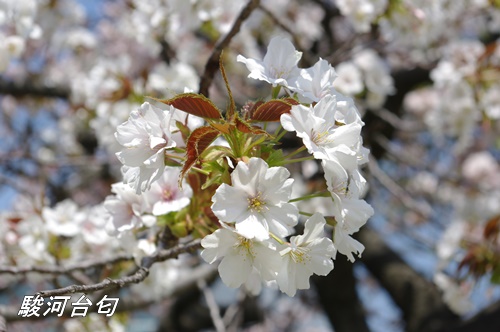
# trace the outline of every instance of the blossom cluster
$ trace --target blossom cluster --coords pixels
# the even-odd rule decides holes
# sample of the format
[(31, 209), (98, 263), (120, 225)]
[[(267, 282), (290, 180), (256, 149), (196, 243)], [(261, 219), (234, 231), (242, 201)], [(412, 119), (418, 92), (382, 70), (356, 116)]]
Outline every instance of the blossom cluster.
[[(309, 288), (309, 278), (312, 274), (327, 275), (333, 268), (333, 259), (338, 251), (354, 261), (354, 254), (361, 255), (365, 247), (351, 236), (361, 228), (374, 211), (362, 198), (367, 184), (358, 167), (367, 162), (368, 150), (362, 146), (361, 131), (363, 123), (352, 99), (342, 95), (332, 87), (337, 73), (326, 61), (321, 59), (311, 68), (300, 69), (297, 64), (302, 55), (287, 38), (275, 37), (271, 41), (263, 61), (237, 56), (250, 70), (249, 77), (272, 83), (274, 100), (252, 104), (251, 109), (240, 115), (229, 109), (224, 120), (209, 99), (189, 92), (160, 102), (169, 105), (165, 110), (147, 102), (130, 114), (129, 120), (118, 126), (115, 136), (122, 148), (116, 155), (122, 163), (123, 184), (113, 185), (114, 196), (107, 199), (104, 205), (111, 215), (112, 225), (117, 232), (151, 226), (162, 218), (170, 220), (169, 226), (173, 229), (187, 217), (194, 225), (185, 225), (183, 235), (192, 234), (203, 235), (201, 256), (211, 264), (220, 258), (219, 271), (223, 282), (231, 287), (245, 286), (250, 292), (259, 293), (262, 282), (276, 282), (281, 290), (292, 297), (298, 289)], [(314, 159), (323, 166), (325, 191), (292, 198), (294, 180), (286, 164)], [(299, 210), (296, 203), (311, 197), (324, 197), (330, 200), (331, 214), (311, 213)], [(266, 142), (277, 143), (286, 132), (293, 132), (303, 141), (296, 151), (284, 157), (282, 151), (271, 148)], [(281, 122), (275, 135), (269, 134), (255, 122)], [(301, 214), (308, 216), (303, 234), (293, 236)], [(188, 123), (197, 119), (205, 118), (209, 125), (198, 124), (189, 127)], [(333, 241), (324, 234), (327, 221), (333, 231)], [(307, 150), (307, 156), (295, 160), (290, 157)], [(277, 98), (283, 88), (287, 97)], [(200, 229), (200, 220), (209, 227)], [(196, 188), (200, 181), (205, 182), (201, 188)]]

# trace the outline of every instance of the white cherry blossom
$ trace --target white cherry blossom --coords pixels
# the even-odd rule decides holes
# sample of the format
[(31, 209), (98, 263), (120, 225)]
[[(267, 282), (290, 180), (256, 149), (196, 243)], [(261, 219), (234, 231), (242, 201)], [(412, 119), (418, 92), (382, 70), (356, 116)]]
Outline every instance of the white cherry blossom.
[(151, 183), (160, 177), (165, 166), (164, 153), (166, 149), (175, 147), (176, 143), (171, 137), (176, 124), (171, 121), (173, 107), (166, 111), (160, 109), (146, 102), (138, 109), (131, 112), (129, 120), (117, 127), (115, 136), (119, 144), (123, 147), (121, 151), (116, 154), (119, 160), (124, 166), (123, 170), (124, 182), (129, 184), (138, 194), (148, 189), (151, 185)]
[(263, 61), (252, 59), (248, 59), (241, 55), (237, 55), (237, 61), (245, 64), (250, 73), (248, 77), (259, 80), (266, 81), (274, 86), (281, 85), (287, 87), (299, 77), (300, 69), (296, 66), (302, 55), (302, 52), (297, 51), (292, 43), (286, 38), (277, 36), (272, 39), (269, 44), (267, 53), (264, 57)]
[(314, 106), (307, 107), (302, 105), (292, 106), (290, 114), (283, 114), (280, 120), (284, 129), (290, 131), (296, 131), (297, 136), (302, 138), (304, 144), (308, 150), (316, 159), (337, 159), (345, 168), (353, 169), (357, 167), (356, 156), (360, 139), (361, 125), (355, 122), (339, 126), (336, 122), (334, 117), (337, 102), (336, 97), (332, 95), (328, 95), (322, 99)]
[(299, 93), (300, 98), (298, 99), (304, 102), (318, 102), (325, 96), (334, 93), (333, 83), (337, 76), (337, 74), (332, 66), (325, 60), (320, 58), (320, 59), (314, 66), (305, 69), (301, 69), (300, 74), (291, 90)]
[(201, 243), (204, 249), (201, 253), (201, 257), (210, 264), (214, 263), (217, 259), (222, 258), (218, 268), (221, 279), (228, 287), (236, 288), (247, 282), (253, 282), (254, 268), (263, 280), (268, 281), (274, 280), (281, 261), (280, 254), (276, 251), (276, 247), (269, 241), (261, 241), (247, 238), (240, 233), (232, 230), (227, 227), (223, 227), (208, 235), (203, 239)]
[(137, 194), (128, 186), (122, 183), (116, 183), (112, 185), (112, 191), (115, 195), (108, 196), (104, 202), (104, 206), (110, 216), (107, 226), (109, 233), (118, 233), (131, 230), (139, 227), (143, 225), (142, 213), (144, 212), (144, 200), (142, 196)]
[(327, 275), (333, 268), (333, 263), (332, 258), (335, 254), (335, 250), (332, 241), (324, 236), (324, 229), (326, 222), (323, 216), (319, 213), (316, 213), (308, 219), (305, 224), (304, 234), (291, 237), (289, 245), (282, 245), (280, 251), (283, 261), (277, 279), (280, 290), (290, 296), (294, 296), (297, 289), (308, 289), (310, 286), (309, 279), (312, 274), (323, 275)]
[(53, 234), (71, 237), (77, 235), (81, 229), (81, 222), (80, 218), (77, 218), (78, 211), (78, 207), (75, 202), (69, 199), (67, 199), (57, 204), (54, 208), (44, 207), (42, 211), (42, 215), (48, 231)]
[(143, 194), (145, 202), (150, 206), (152, 214), (156, 216), (166, 214), (170, 212), (177, 211), (189, 205), (193, 192), (190, 186), (183, 180), (182, 190), (179, 186), (178, 180), (180, 175), (180, 167), (171, 167), (167, 166), (161, 177), (151, 185), (151, 188)]
[(212, 209), (215, 215), (222, 221), (228, 223), (235, 223), (236, 230), (242, 235), (250, 239), (263, 240), (269, 238), (269, 232), (279, 236), (284, 237), (290, 234), (298, 220), (298, 209), (292, 204), (288, 203), (291, 194), (293, 179), (289, 179), (290, 173), (285, 167), (269, 167), (265, 161), (259, 158), (250, 158), (248, 164), (240, 161), (231, 175), (232, 185), (222, 184), (216, 191), (212, 199)]

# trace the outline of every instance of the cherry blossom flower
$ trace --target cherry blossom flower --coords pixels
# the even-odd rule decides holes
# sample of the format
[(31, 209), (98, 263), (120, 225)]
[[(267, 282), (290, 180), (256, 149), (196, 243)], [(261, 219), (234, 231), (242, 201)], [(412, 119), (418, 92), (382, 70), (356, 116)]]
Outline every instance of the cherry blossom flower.
[(333, 212), (337, 222), (341, 222), (346, 223), (346, 229), (349, 230), (349, 234), (356, 232), (366, 223), (367, 219), (373, 215), (374, 211), (370, 205), (360, 197), (364, 192), (366, 184), (366, 180), (362, 176), (358, 170), (347, 172), (337, 163), (330, 161), (323, 161), (322, 164), (325, 174), (326, 183), (333, 200)]
[(322, 163), (325, 174), (326, 183), (333, 200), (333, 214), (337, 223), (334, 229), (334, 243), (336, 250), (345, 255), (354, 263), (354, 259), (353, 252), (360, 254), (364, 251), (364, 246), (359, 242), (350, 236), (360, 229), (374, 213), (373, 208), (364, 200), (360, 198), (364, 192), (366, 184), (366, 180), (361, 175), (358, 169), (348, 172), (337, 163), (325, 159)]
[(165, 150), (176, 146), (175, 141), (171, 139), (175, 124), (171, 120), (173, 107), (166, 111), (160, 109), (146, 102), (137, 110), (132, 111), (128, 120), (124, 123), (117, 127), (115, 136), (119, 144), (123, 147), (121, 151), (116, 154), (121, 163), (124, 165), (123, 169), (124, 183), (128, 183), (138, 194), (148, 189), (151, 185), (151, 183), (160, 177), (164, 168), (164, 154)]
[(53, 234), (71, 237), (76, 235), (80, 232), (81, 228), (79, 220), (76, 217), (79, 212), (78, 207), (72, 200), (67, 199), (57, 204), (54, 208), (44, 207), (42, 211), (42, 215), (45, 222), (48, 231)]
[(140, 195), (136, 194), (130, 187), (122, 183), (114, 183), (111, 190), (115, 195), (108, 196), (104, 202), (104, 207), (108, 212), (110, 217), (107, 226), (109, 233), (118, 233), (134, 229), (143, 225), (143, 218), (141, 217), (144, 211), (144, 198)]
[(333, 263), (332, 258), (335, 253), (335, 249), (331, 240), (323, 236), (324, 228), (326, 221), (320, 213), (316, 213), (306, 221), (303, 235), (293, 236), (290, 240), (290, 245), (283, 245), (280, 251), (283, 261), (277, 279), (280, 290), (290, 296), (294, 296), (297, 289), (306, 289), (310, 288), (309, 279), (312, 274), (323, 275), (327, 275), (333, 268)]
[[(335, 250), (341, 253), (346, 256), (352, 262), (356, 261), (355, 260), (353, 253), (355, 253), (360, 257), (365, 248), (363, 244), (353, 238), (348, 233), (344, 228), (344, 223), (338, 223), (334, 229), (334, 238), (333, 243), (334, 241)], [(336, 256), (334, 254), (334, 259)]]
[(364, 87), (362, 79), (362, 74), (359, 68), (351, 61), (347, 61), (336, 65), (336, 71), (339, 77), (333, 82), (333, 87), (342, 93), (347, 94), (345, 95), (353, 96), (363, 91)]
[(264, 57), (263, 61), (252, 59), (248, 59), (239, 54), (237, 57), (237, 61), (245, 64), (250, 73), (248, 77), (259, 80), (266, 81), (274, 86), (281, 85), (287, 87), (298, 78), (300, 71), (297, 64), (302, 55), (302, 52), (297, 51), (292, 43), (288, 39), (277, 36), (272, 38), (269, 44), (267, 53)]
[(328, 95), (322, 99), (314, 106), (307, 107), (302, 105), (292, 106), (290, 114), (283, 114), (280, 120), (284, 129), (290, 131), (296, 131), (297, 136), (302, 138), (304, 144), (308, 150), (316, 159), (336, 159), (346, 168), (353, 169), (357, 167), (356, 156), (356, 150), (360, 140), (361, 125), (355, 122), (339, 126), (335, 121), (336, 97), (332, 95)]
[(166, 214), (174, 211), (178, 211), (185, 207), (190, 203), (193, 192), (190, 186), (183, 180), (182, 190), (179, 186), (178, 181), (180, 173), (180, 167), (169, 167), (167, 166), (161, 177), (151, 185), (151, 188), (143, 194), (145, 202), (152, 208), (152, 214), (156, 216)]
[(232, 185), (222, 184), (216, 191), (212, 199), (212, 209), (215, 215), (222, 221), (228, 223), (235, 223), (236, 230), (242, 235), (250, 239), (264, 240), (269, 238), (269, 232), (281, 237), (289, 236), (298, 218), (298, 210), (293, 204), (287, 203), (290, 198), (293, 180), (289, 178), (290, 174), (286, 167), (269, 167), (263, 159), (253, 157), (249, 160), (248, 165), (240, 161), (231, 175)]
[(326, 95), (333, 94), (334, 90), (333, 86), (333, 82), (337, 76), (337, 75), (333, 67), (325, 60), (320, 58), (320, 60), (312, 67), (305, 69), (301, 69), (300, 74), (295, 83), (295, 87), (291, 87), (292, 90), (299, 93), (299, 96), (304, 97), (298, 99), (304, 102), (317, 102)]
[(214, 263), (217, 259), (222, 258), (218, 268), (221, 279), (228, 287), (237, 288), (248, 281), (253, 282), (252, 276), (255, 268), (263, 280), (270, 281), (275, 279), (276, 274), (281, 262), (280, 256), (275, 247), (270, 241), (259, 241), (245, 237), (241, 233), (232, 230), (228, 227), (224, 227), (205, 237), (201, 243), (204, 249), (201, 253), (201, 257), (210, 264)]

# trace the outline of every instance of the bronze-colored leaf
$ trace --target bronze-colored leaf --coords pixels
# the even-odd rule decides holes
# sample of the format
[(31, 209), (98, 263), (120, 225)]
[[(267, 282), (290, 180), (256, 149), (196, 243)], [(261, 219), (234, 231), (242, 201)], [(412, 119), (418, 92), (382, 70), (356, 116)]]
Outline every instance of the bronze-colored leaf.
[(491, 238), (495, 238), (498, 236), (500, 229), (500, 215), (498, 215), (488, 220), (485, 226), (483, 231), (483, 235), (485, 239)]
[(230, 131), (231, 126), (230, 124), (226, 122), (224, 123), (220, 123), (210, 122), (210, 124), (212, 127), (225, 134), (228, 134)]
[(182, 93), (171, 99), (154, 99), (160, 102), (169, 105), (171, 105), (178, 109), (186, 112), (190, 114), (198, 116), (209, 119), (221, 119), (221, 111), (215, 106), (211, 100), (204, 96), (200, 94), (192, 93)]
[(282, 114), (289, 113), (293, 104), (283, 99), (274, 99), (276, 100), (271, 100), (264, 103), (257, 107), (257, 108), (251, 115), (251, 120), (256, 121), (267, 121), (265, 122), (274, 121), (279, 121)]
[(256, 135), (269, 135), (266, 131), (261, 129), (261, 128), (256, 126), (252, 126), (243, 120), (238, 117), (236, 117), (235, 121), (235, 125), (238, 130), (244, 133), (250, 133)]
[(187, 141), (186, 148), (186, 160), (181, 173), (180, 180), (179, 178), (180, 184), (182, 179), (192, 166), (198, 161), (200, 156), (207, 147), (220, 135), (220, 131), (209, 126), (204, 126), (194, 130), (189, 137)]

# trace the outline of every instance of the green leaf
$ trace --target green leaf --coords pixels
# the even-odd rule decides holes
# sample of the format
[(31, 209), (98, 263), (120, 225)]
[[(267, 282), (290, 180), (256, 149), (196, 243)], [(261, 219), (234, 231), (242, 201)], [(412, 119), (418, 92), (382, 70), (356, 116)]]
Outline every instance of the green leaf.
[(500, 284), (500, 266), (497, 266), (493, 271), (492, 275), (491, 276), (490, 281), (495, 284)]

